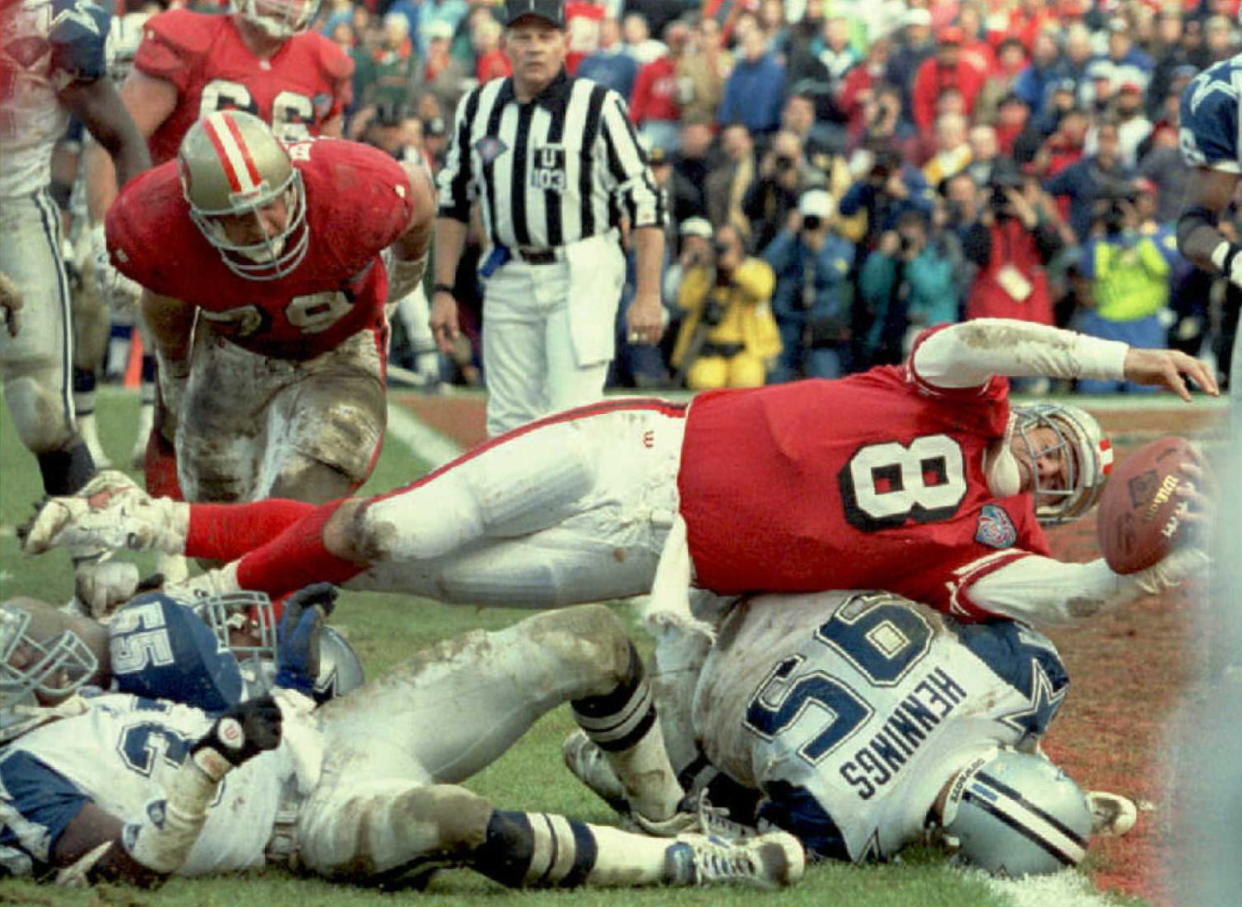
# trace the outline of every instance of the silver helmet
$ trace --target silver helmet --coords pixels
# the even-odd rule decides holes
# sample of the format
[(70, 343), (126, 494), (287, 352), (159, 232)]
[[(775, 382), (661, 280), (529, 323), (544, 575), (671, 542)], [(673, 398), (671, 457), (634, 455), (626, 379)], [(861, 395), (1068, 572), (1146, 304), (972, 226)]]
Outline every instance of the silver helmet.
[(321, 702), (344, 695), (361, 686), (365, 681), (362, 663), (343, 635), (332, 626), (324, 626), (321, 630), (319, 650), (319, 668), (314, 687), (314, 698)]
[(237, 0), (233, 5), (233, 10), (246, 21), (273, 38), (286, 39), (309, 28), (319, 11), (321, 0)]
[(1041, 756), (1004, 748), (989, 751), (970, 761), (954, 780), (947, 795), (942, 822), (945, 835), (956, 842), (958, 859), (996, 875), (1014, 877), (1050, 873), (1075, 866), (1084, 858), (1093, 821), (1087, 798), (1077, 784), (1057, 766)]
[[(1083, 516), (1097, 503), (1113, 463), (1113, 451), (1109, 440), (1094, 417), (1079, 407), (1071, 404), (1039, 402), (1015, 406), (1016, 432), (1026, 448), (1033, 464), (1040, 456), (1059, 450), (1066, 459), (1068, 473), (1066, 488), (1043, 488), (1037, 469), (1034, 471), (1036, 516), (1043, 523), (1061, 523)], [(1052, 429), (1057, 439), (1051, 447), (1038, 447), (1032, 439), (1032, 430), (1042, 428)]]
[[(237, 110), (211, 112), (189, 128), (180, 145), (177, 158), (182, 191), (190, 209), (190, 217), (208, 242), (218, 249), (227, 267), (238, 276), (257, 281), (275, 280), (290, 274), (301, 262), (308, 251), (309, 237), (306, 221), (306, 194), (300, 171), (293, 164), (288, 152), (266, 123), (254, 115)], [(230, 239), (220, 218), (253, 217), (260, 223), (257, 242), (237, 242)], [(259, 220), (259, 210), (283, 203), (285, 227), (269, 236)]]
[[(265, 593), (253, 591), (242, 591), (198, 600), (193, 603), (194, 608), (216, 633), (217, 637), (237, 658), (249, 696), (261, 695), (271, 690), (275, 681), (278, 651), (277, 620), (272, 602)], [(325, 625), (320, 629), (319, 648), (319, 664), (314, 685), (314, 698), (320, 702), (342, 695), (362, 685), (364, 677), (361, 661), (338, 629)]]
[(33, 706), (67, 698), (93, 678), (99, 667), (98, 658), (86, 642), (50, 609), (33, 612), (22, 606), (20, 600), (9, 600), (0, 605), (0, 727), (21, 719), (16, 715), (15, 707), (21, 705)]

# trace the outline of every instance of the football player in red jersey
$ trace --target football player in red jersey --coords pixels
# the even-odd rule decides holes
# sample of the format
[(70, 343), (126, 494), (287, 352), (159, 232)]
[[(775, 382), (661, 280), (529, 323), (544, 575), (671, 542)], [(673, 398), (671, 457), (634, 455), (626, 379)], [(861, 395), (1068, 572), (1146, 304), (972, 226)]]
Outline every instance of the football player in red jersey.
[[(144, 315), (155, 339), (161, 394), (174, 433), (179, 481), (189, 501), (243, 501), (276, 494), (321, 503), (359, 487), (373, 467), (385, 424), (384, 369), (387, 332), (384, 305), (390, 287), (407, 291), (421, 278), (435, 209), (430, 176), (419, 162), (404, 166), (376, 149), (343, 140), (311, 139), (285, 146), (257, 116), (233, 110), (209, 114), (187, 132), (176, 159), (159, 166), (124, 190), (109, 210), (105, 227), (115, 267), (144, 286)], [(387, 267), (380, 256), (391, 246)]]
[[(198, 118), (218, 109), (240, 109), (254, 114), (270, 124), (283, 141), (341, 134), (342, 112), (351, 99), (352, 60), (332, 41), (308, 29), (319, 9), (319, 0), (236, 0), (231, 15), (223, 16), (174, 9), (148, 19), (129, 74), (121, 88), (121, 98), (149, 144), (154, 164), (172, 160), (186, 131)], [(89, 204), (93, 223), (99, 225), (118, 191), (107, 156), (94, 151), (88, 155)], [(147, 456), (148, 485), (160, 493), (177, 493), (170, 447), (159, 431), (153, 433)], [(145, 438), (154, 419), (153, 359), (144, 361), (144, 402), (138, 433)], [(104, 283), (118, 284), (113, 275), (103, 274)], [(99, 242), (100, 260), (107, 263)]]
[(189, 581), (214, 593), (248, 587), (280, 595), (320, 578), (360, 589), (393, 590), (455, 602), (551, 606), (653, 593), (646, 615), (657, 623), (692, 621), (686, 591), (693, 585), (726, 596), (764, 589), (785, 592), (838, 588), (886, 588), (967, 620), (1003, 615), (1042, 624), (1074, 621), (1130, 598), (1171, 587), (1203, 567), (1203, 555), (1194, 548), (1181, 548), (1147, 571), (1119, 577), (1100, 559), (1083, 565), (1053, 560), (1038, 521), (1073, 519), (1090, 510), (1100, 491), (1112, 454), (1094, 418), (1075, 406), (1047, 403), (1010, 408), (1006, 376), (1116, 376), (1169, 389), (1191, 400), (1183, 375), (1211, 395), (1219, 392), (1206, 364), (1176, 351), (1141, 349), (1028, 322), (983, 319), (930, 329), (917, 340), (908, 362), (838, 379), (702, 393), (687, 406), (649, 399), (614, 399), (553, 415), (490, 440), (421, 480), (387, 494), (320, 506), (277, 500), (215, 510), (151, 499), (112, 473), (74, 498), (57, 499), (40, 513), (28, 536), (28, 550), (78, 542), (237, 560)]

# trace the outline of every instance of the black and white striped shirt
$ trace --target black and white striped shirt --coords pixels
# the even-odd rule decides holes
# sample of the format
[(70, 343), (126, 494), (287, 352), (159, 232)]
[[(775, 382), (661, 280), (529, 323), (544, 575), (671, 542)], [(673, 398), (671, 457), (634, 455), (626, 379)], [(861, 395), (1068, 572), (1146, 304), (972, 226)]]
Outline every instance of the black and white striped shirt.
[(664, 226), (668, 215), (662, 193), (658, 191), (620, 94), (590, 80), (570, 78), (562, 71), (543, 92), (527, 104), (517, 102), (511, 78), (494, 79), (472, 90), (460, 102), (445, 166), (438, 176), (439, 215), (468, 223), (471, 203), (479, 200), (484, 228), (492, 245), (541, 250), (560, 246), (604, 233), (619, 225), (624, 213), (633, 227)]

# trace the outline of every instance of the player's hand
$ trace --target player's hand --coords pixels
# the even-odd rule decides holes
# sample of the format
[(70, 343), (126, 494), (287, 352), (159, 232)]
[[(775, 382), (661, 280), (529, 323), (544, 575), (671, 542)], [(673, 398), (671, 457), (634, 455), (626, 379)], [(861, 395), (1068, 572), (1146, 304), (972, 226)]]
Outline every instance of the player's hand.
[(295, 690), (313, 698), (315, 680), (319, 673), (319, 643), (323, 625), (334, 608), (338, 592), (330, 583), (320, 582), (306, 587), (290, 596), (286, 602), (277, 630), (277, 663), (276, 686)]
[(433, 295), (431, 302), (430, 327), (438, 349), (446, 355), (452, 355), (455, 341), (460, 333), (457, 304), (452, 294), (443, 290), (437, 290)]
[(234, 705), (222, 714), (207, 733), (191, 748), (191, 758), (213, 779), (218, 780), (230, 769), (241, 765), (261, 752), (274, 749), (280, 744), (282, 717), (280, 709), (270, 694)]
[(665, 315), (658, 291), (636, 294), (626, 312), (627, 338), (630, 343), (657, 344), (662, 337), (665, 327)]
[(16, 337), (20, 329), (20, 313), (23, 306), (23, 299), (15, 283), (4, 273), (0, 271), (0, 317), (4, 322), (10, 337)]
[(1161, 386), (1175, 393), (1188, 403), (1192, 400), (1185, 379), (1189, 379), (1203, 391), (1213, 396), (1219, 396), (1219, 389), (1213, 371), (1202, 361), (1176, 350), (1141, 349), (1132, 347), (1127, 351), (1124, 362), (1124, 375), (1126, 379), (1142, 385)]

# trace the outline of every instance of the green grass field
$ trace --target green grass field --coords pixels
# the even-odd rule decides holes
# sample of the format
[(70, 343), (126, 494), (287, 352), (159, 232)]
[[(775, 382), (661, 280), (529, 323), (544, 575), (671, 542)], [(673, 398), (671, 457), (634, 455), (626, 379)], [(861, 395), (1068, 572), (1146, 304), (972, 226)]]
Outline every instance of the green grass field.
[[(996, 884), (946, 868), (939, 853), (915, 851), (899, 863), (878, 867), (820, 865), (810, 868), (800, 887), (773, 895), (726, 889), (513, 893), (465, 870), (440, 873), (425, 893), (387, 894), (294, 877), (278, 870), (235, 877), (172, 881), (156, 894), (108, 885), (91, 892), (67, 892), (11, 880), (0, 883), (0, 904), (65, 905), (69, 904), (268, 905), (324, 905), (387, 904), (413, 897), (441, 904), (551, 903), (599, 904), (744, 904), (762, 897), (765, 903), (798, 905), (845, 904), (882, 907), (1036, 904), (1122, 904), (1139, 902), (1093, 894), (1084, 878), (1059, 878), (1053, 882)], [(522, 610), (446, 607), (423, 599), (345, 592), (333, 620), (345, 630), (372, 677), (425, 643), (477, 627), (500, 628), (522, 617)], [(501, 760), (468, 783), (471, 788), (504, 808), (559, 812), (601, 823), (612, 822), (612, 814), (569, 775), (560, 762), (560, 743), (573, 726), (565, 706), (545, 718)], [(5, 408), (0, 415), (0, 599), (23, 593), (60, 603), (71, 597), (72, 580), (66, 559), (58, 553), (28, 559), (19, 553), (13, 528), (28, 516), (41, 491), (34, 459), (20, 446)], [(99, 416), (105, 449), (119, 462), (129, 450), (138, 401), (135, 395), (111, 390), (101, 395)], [(417, 454), (390, 437), (367, 491), (383, 490), (409, 481), (420, 467)]]

